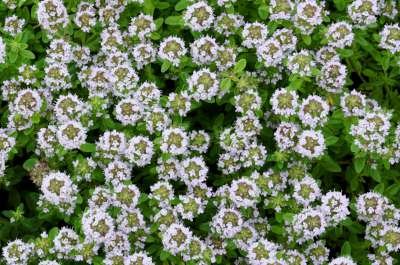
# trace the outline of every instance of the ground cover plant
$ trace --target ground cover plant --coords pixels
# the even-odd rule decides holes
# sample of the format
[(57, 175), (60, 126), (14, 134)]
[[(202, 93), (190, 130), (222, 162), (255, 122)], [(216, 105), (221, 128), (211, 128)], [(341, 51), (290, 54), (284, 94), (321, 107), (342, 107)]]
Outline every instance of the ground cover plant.
[(163, 264), (347, 265), (360, 264), (384, 265), (399, 264), (400, 236), (400, 55), (400, 5), (397, 1), (371, 0), (295, 1), (281, 0), (1, 0), (0, 5), (0, 85), (1, 89), (0, 122), (0, 264), (13, 265), (102, 264), (106, 265)]

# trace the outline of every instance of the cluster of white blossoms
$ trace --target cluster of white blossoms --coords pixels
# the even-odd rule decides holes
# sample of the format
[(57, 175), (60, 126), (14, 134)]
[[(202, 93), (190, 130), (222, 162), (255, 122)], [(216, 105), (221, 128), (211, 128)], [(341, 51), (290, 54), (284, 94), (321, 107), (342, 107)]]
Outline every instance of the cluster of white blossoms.
[[(344, 132), (339, 144), (374, 169), (381, 158), (387, 161), (389, 166), (400, 162), (400, 127), (392, 122), (392, 111), (352, 87), (351, 57), (342, 55), (356, 42), (357, 33), (365, 35), (381, 18), (389, 20), (375, 36), (375, 47), (393, 58), (400, 54), (400, 31), (395, 1), (362, 0), (333, 2), (350, 2), (338, 21), (330, 21), (328, 7), (334, 3), (314, 0), (272, 0), (257, 13), (261, 18), (265, 12), (268, 18), (257, 19), (239, 14), (244, 0), (192, 1), (148, 1), (106, 0), (84, 1), (38, 0), (32, 10), (32, 19), (38, 20), (33, 28), (41, 28), (46, 46), (37, 64), (24, 63), (18, 66), (18, 72), (0, 83), (2, 100), (8, 102), (0, 121), (7, 127), (0, 130), (0, 177), (8, 186), (7, 163), (20, 152), (33, 157), (23, 165), (39, 192), (36, 207), (41, 219), (50, 221), (39, 230), (44, 230), (51, 225), (59, 226), (35, 236), (12, 240), (3, 247), (2, 257), (6, 265), (102, 264), (106, 265), (199, 264), (222, 264), (236, 258), (235, 264), (268, 265), (356, 265), (352, 257), (338, 254), (337, 241), (331, 244), (325, 235), (333, 230), (352, 229), (352, 217), (365, 225), (365, 238), (371, 245), (367, 259), (374, 265), (393, 264), (392, 254), (400, 250), (400, 210), (380, 193), (372, 192), (354, 195), (342, 185), (345, 174), (333, 176), (339, 179), (334, 188), (323, 184), (327, 180), (315, 176), (322, 165), (341, 167), (349, 161), (332, 161), (329, 148), (340, 140), (334, 134)], [(22, 18), (17, 14), (7, 16), (2, 26), (0, 41), (0, 65), (11, 63), (7, 56), (33, 21)], [(0, 7), (11, 12), (25, 1), (3, 0)], [(169, 17), (157, 16), (171, 7), (175, 15)], [(320, 46), (310, 45), (314, 38), (324, 38)], [(160, 33), (162, 28), (173, 28), (168, 34)]]

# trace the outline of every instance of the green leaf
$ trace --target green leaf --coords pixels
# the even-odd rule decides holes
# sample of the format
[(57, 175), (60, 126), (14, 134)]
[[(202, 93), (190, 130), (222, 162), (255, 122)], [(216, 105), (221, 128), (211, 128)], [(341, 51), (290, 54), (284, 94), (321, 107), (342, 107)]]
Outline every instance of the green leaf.
[(383, 183), (378, 184), (376, 187), (375, 185), (374, 191), (382, 194), (384, 193), (385, 187)]
[(285, 231), (285, 230), (282, 226), (274, 225), (272, 226), (271, 227), (271, 231), (276, 234), (281, 235), (283, 235)]
[(21, 55), (22, 58), (29, 59), (33, 59), (35, 58), (35, 54), (32, 52), (28, 50), (22, 50)]
[(155, 26), (156, 24), (156, 29), (159, 29), (162, 25), (164, 21), (164, 19), (163, 18), (159, 18), (155, 20), (154, 19)]
[(143, 7), (144, 12), (147, 14), (153, 15), (153, 13), (155, 9), (155, 7), (152, 0), (144, 0)]
[(304, 42), (306, 45), (310, 45), (312, 42), (311, 36), (307, 35), (304, 35), (306, 36), (302, 36), (304, 37), (302, 38)]
[(324, 169), (331, 172), (341, 172), (341, 168), (339, 164), (328, 155), (324, 155), (320, 161), (320, 162)]
[(382, 181), (382, 177), (379, 171), (377, 170), (372, 170), (371, 172), (371, 176), (376, 182), (380, 183)]
[(160, 10), (163, 10), (169, 8), (170, 4), (167, 2), (159, 2), (156, 4), (156, 8)]
[(221, 83), (221, 89), (225, 90), (229, 90), (231, 87), (231, 80), (228, 78), (226, 78), (222, 80)]
[(356, 157), (354, 160), (354, 166), (355, 170), (359, 175), (362, 172), (365, 166), (366, 161), (366, 157), (365, 156), (363, 157)]
[(186, 0), (182, 0), (180, 1), (175, 5), (175, 9), (176, 11), (180, 11), (186, 9), (186, 8), (189, 4), (190, 3)]
[(333, 0), (334, 3), (336, 7), (339, 11), (341, 11), (345, 10), (346, 6), (346, 1), (344, 0)]
[(342, 245), (341, 250), (341, 255), (344, 256), (350, 256), (351, 254), (351, 246), (349, 242), (347, 241)]
[(166, 61), (163, 61), (161, 68), (161, 72), (163, 73), (165, 72), (170, 68), (171, 64), (170, 62), (165, 60)]
[(166, 261), (170, 256), (169, 252), (163, 250), (162, 252), (161, 250), (160, 256), (160, 260), (162, 261)]
[(338, 137), (334, 136), (331, 135), (331, 136), (326, 137), (325, 140), (326, 145), (329, 146), (333, 145), (337, 143), (339, 139)]
[(33, 157), (34, 158), (31, 158), (27, 160), (23, 163), (23, 168), (28, 171), (31, 171), (38, 161), (38, 159)]
[(92, 143), (85, 143), (80, 146), (80, 150), (83, 152), (92, 153), (96, 151), (96, 145)]
[(165, 24), (169, 25), (178, 26), (183, 26), (184, 24), (184, 22), (182, 16), (170, 16), (165, 19)]
[(242, 58), (244, 59), (241, 59), (236, 63), (234, 67), (234, 71), (235, 73), (239, 73), (243, 72), (243, 71), (246, 67), (247, 62), (246, 59)]
[(268, 9), (267, 5), (261, 5), (258, 9), (258, 13), (259, 17), (263, 20), (267, 19), (268, 15)]
[(59, 233), (59, 229), (58, 227), (54, 227), (49, 231), (48, 235), (50, 239), (54, 239), (58, 234)]
[(353, 50), (349, 49), (343, 49), (339, 51), (339, 55), (340, 54), (342, 58), (348, 58), (352, 56), (353, 56), (354, 52), (353, 54)]

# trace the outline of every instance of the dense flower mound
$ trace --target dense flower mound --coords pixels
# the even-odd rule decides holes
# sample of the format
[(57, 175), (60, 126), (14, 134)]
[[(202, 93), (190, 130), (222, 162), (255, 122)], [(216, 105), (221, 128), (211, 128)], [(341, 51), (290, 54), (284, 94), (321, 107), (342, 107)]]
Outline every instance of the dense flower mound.
[(399, 2), (391, 0), (128, 0), (1, 0), (0, 5), (0, 210), (0, 265), (64, 265), (83, 264), (106, 265), (196, 264), (305, 265), (390, 265), (400, 263), (400, 30)]

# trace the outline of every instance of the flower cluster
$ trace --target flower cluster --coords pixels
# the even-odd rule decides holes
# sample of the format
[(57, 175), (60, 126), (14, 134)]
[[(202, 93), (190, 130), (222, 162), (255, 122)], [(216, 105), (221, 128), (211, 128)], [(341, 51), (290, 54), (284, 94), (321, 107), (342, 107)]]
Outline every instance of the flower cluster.
[(350, 1), (288, 0), (253, 1), (239, 0), (190, 0), (168, 1), (144, 0), (45, 0), (31, 1), (3, 0), (0, 4), (0, 83), (2, 103), (0, 107), (0, 199), (3, 203), (0, 221), (1, 264), (12, 265), (102, 264), (107, 265), (197, 264), (312, 265), (396, 264), (400, 247), (399, 171), (400, 151), (399, 94), (397, 90), (400, 79), (400, 31), (397, 1), (359, 0)]

